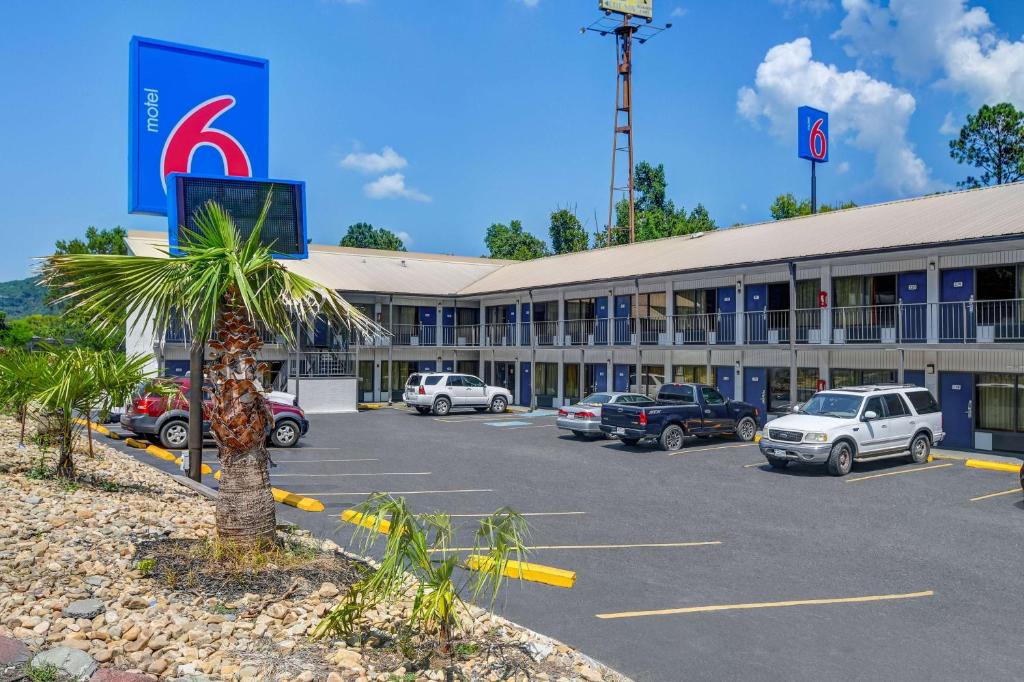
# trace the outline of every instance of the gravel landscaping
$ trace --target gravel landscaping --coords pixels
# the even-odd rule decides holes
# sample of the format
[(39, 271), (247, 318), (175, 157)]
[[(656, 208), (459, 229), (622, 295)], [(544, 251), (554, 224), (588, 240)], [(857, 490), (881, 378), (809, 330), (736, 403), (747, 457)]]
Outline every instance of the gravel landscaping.
[(128, 680), (140, 674), (153, 679), (388, 681), (445, 680), (447, 667), (453, 679), (478, 680), (625, 681), (623, 677), (567, 647), (472, 606), (450, 657), (438, 655), (433, 637), (400, 627), (410, 605), (402, 602), (370, 611), (359, 638), (314, 640), (309, 637), (320, 619), (369, 566), (328, 540), (316, 540), (302, 530), (286, 534), (280, 556), (230, 563), (224, 568), (215, 561), (214, 503), (159, 472), (97, 441), (94, 458), (76, 453), (77, 479), (71, 483), (50, 476), (55, 454), (17, 445), (18, 424), (2, 416), (0, 430), (0, 680), (25, 679), (26, 659), (33, 655), (35, 665), (52, 664), (58, 679)]

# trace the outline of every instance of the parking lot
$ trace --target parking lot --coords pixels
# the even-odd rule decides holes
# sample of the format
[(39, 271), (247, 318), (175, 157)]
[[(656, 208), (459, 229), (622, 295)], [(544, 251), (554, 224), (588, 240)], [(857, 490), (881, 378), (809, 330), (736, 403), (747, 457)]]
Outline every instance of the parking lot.
[[(576, 586), (569, 590), (531, 583), (511, 583), (496, 609), (515, 621), (568, 643), (637, 680), (732, 679), (984, 679), (1017, 677), (1024, 661), (1020, 638), (1020, 563), (1024, 537), (1024, 505), (1015, 474), (973, 469), (945, 459), (912, 466), (897, 460), (859, 465), (845, 478), (832, 478), (816, 467), (770, 470), (755, 445), (727, 439), (689, 441), (685, 449), (672, 455), (650, 447), (628, 448), (615, 441), (579, 441), (555, 428), (553, 415), (455, 413), (443, 419), (397, 409), (383, 409), (348, 415), (311, 417), (311, 432), (296, 449), (274, 451), (273, 485), (323, 501), (326, 513), (309, 513), (279, 504), (279, 516), (344, 545), (352, 529), (337, 516), (375, 490), (405, 496), (417, 511), (446, 511), (458, 516), (461, 544), (470, 544), (474, 519), (507, 505), (529, 516), (533, 561), (578, 572)], [(169, 470), (174, 466), (122, 445), (142, 460)], [(213, 451), (205, 458), (216, 469)]]

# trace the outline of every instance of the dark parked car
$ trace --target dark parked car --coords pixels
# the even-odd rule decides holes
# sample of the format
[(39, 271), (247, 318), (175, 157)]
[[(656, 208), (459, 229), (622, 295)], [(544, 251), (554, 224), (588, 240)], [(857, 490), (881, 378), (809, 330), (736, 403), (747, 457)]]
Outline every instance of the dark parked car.
[[(189, 378), (170, 380), (171, 384), (177, 386), (178, 392), (170, 397), (144, 388), (134, 397), (120, 421), (122, 427), (136, 434), (154, 439), (165, 448), (175, 450), (185, 449), (188, 445), (188, 405), (187, 396), (190, 384)], [(308, 430), (309, 423), (300, 407), (268, 400), (275, 422), (268, 434), (268, 441), (277, 447), (293, 447)], [(204, 418), (203, 423), (204, 437), (210, 434), (210, 424), (208, 419), (211, 397), (204, 386)]]
[(601, 431), (620, 439), (627, 445), (635, 445), (645, 439), (655, 439), (663, 450), (672, 451), (682, 449), (686, 436), (734, 435), (744, 441), (752, 441), (756, 435), (759, 416), (758, 409), (747, 403), (727, 399), (714, 387), (701, 384), (666, 384), (661, 387), (655, 404), (646, 406), (608, 405), (603, 406)]

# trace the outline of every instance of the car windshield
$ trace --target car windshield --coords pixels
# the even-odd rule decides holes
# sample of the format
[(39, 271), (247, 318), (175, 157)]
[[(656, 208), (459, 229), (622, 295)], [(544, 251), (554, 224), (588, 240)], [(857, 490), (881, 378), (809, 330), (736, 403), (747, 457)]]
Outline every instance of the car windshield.
[(581, 404), (596, 405), (607, 403), (611, 401), (611, 395), (604, 393), (595, 393), (587, 396), (580, 401)]
[(814, 416), (823, 416), (841, 418), (852, 418), (858, 414), (863, 399), (861, 396), (846, 394), (825, 392), (816, 394), (806, 403), (801, 408), (799, 412)]

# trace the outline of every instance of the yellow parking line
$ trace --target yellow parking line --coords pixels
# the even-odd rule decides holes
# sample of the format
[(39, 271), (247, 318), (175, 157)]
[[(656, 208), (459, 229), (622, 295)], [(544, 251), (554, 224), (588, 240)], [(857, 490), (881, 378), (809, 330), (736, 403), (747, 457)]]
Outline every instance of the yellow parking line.
[(391, 495), (439, 494), (454, 493), (489, 493), (495, 491), (492, 489), (457, 489), (453, 490), (431, 490), (409, 491), (379, 491), (345, 492), (309, 493), (311, 495), (316, 495), (320, 497), (355, 496), (367, 496), (380, 493)]
[(277, 478), (307, 478), (336, 477), (367, 476), (412, 476), (431, 475), (433, 472), (381, 472), (379, 473), (343, 473), (321, 474), (299, 474), (271, 473), (271, 476)]
[(998, 492), (988, 494), (976, 497), (970, 499), (970, 501), (978, 501), (1000, 496), (1024, 492), (1020, 486), (1018, 486), (1009, 490)]
[[(562, 512), (520, 512), (519, 515), (524, 517), (543, 516), (556, 516), (583, 515), (587, 513), (582, 511), (564, 511)], [(458, 514), (450, 514), (449, 516), (453, 518), (482, 518), (491, 516), (494, 512), (488, 513)]]
[[(537, 550), (576, 550), (599, 549), (622, 549), (645, 548), (676, 548), (717, 545), (722, 545), (721, 541), (696, 541), (694, 542), (657, 543), (615, 544), (575, 545), (540, 545), (528, 546), (523, 549), (532, 551)], [(466, 547), (453, 547), (446, 551), (471, 551), (482, 548)]]
[(595, 614), (598, 619), (612, 619), (709, 612), (780, 607), (857, 603), (892, 600), (908, 599), (934, 596), (934, 591), (929, 590), (921, 592), (853, 597), (798, 600), (752, 603), (728, 604), (678, 608), (643, 611)]
[(724, 449), (728, 449), (751, 446), (751, 443), (746, 443), (738, 444), (706, 447), (700, 448), (687, 448), (674, 452), (668, 454), (668, 456), (673, 456), (699, 452)]
[(896, 475), (906, 474), (955, 466), (951, 463), (945, 463), (928, 466), (919, 467), (889, 472), (867, 475), (854, 478), (846, 479), (844, 483), (856, 482), (880, 477), (884, 477)]

